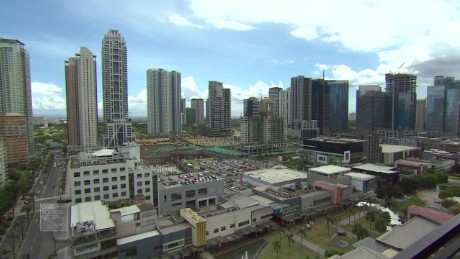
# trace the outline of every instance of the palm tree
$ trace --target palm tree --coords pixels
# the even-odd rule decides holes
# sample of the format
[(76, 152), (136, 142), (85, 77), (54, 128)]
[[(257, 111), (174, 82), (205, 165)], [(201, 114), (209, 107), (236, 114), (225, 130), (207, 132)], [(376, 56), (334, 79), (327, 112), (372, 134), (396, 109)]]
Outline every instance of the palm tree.
[(279, 231), (280, 237), (279, 241), (280, 243), (281, 246), (281, 236), (286, 234), (286, 228), (282, 226), (280, 228), (280, 233)]
[(367, 212), (366, 217), (366, 218), (369, 222), (369, 230), (371, 233), (371, 228), (372, 224), (376, 219), (376, 212), (372, 210), (371, 210)]
[(303, 236), (306, 240), (307, 232), (306, 228), (307, 227), (303, 226), (297, 231), (297, 234), (299, 234), (301, 239), (301, 247), (303, 244), (302, 238)]
[(277, 254), (277, 259), (278, 257), (279, 251), (281, 248), (281, 242), (279, 241), (275, 241), (272, 243), (274, 250), (275, 250)]
[(337, 229), (337, 223), (339, 220), (338, 216), (337, 215), (329, 214), (326, 217), (326, 218), (328, 229), (328, 236), (329, 234), (329, 224), (335, 225), (336, 227), (336, 231)]
[(360, 240), (368, 236), (369, 234), (367, 230), (360, 224), (358, 223), (353, 224), (352, 233), (356, 236), (358, 240)]
[(290, 247), (291, 243), (295, 242), (294, 241), (293, 238), (293, 234), (289, 232), (286, 236), (288, 240), (289, 250), (289, 254), (290, 252)]

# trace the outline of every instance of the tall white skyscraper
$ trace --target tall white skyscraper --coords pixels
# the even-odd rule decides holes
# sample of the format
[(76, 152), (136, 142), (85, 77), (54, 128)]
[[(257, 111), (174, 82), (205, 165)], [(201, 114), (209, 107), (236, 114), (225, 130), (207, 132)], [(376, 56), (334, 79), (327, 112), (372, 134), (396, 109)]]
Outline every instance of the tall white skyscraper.
[(181, 73), (174, 71), (170, 72), (162, 69), (149, 69), (147, 72), (147, 92), (148, 134), (153, 135), (166, 135), (170, 133), (179, 133), (182, 131), (181, 110)]
[(215, 136), (227, 136), (231, 134), (231, 93), (229, 88), (223, 88), (223, 83), (215, 81), (209, 81), (208, 92), (208, 96), (206, 108), (207, 112), (206, 118), (209, 130), (209, 134)]
[(102, 41), (102, 57), (103, 107), (103, 113), (104, 119), (107, 124), (107, 135), (103, 138), (104, 146), (109, 147), (116, 147), (135, 140), (132, 134), (132, 125), (128, 117), (128, 102), (127, 69), (127, 49), (125, 40), (117, 30), (110, 29), (104, 37)]
[(80, 53), (66, 61), (65, 67), (66, 87), (67, 112), (68, 130), (68, 144), (78, 146), (85, 148), (93, 148), (97, 146), (97, 122), (98, 118), (97, 103), (97, 91), (96, 68), (96, 56), (91, 53), (86, 47), (80, 47)]
[(23, 43), (15, 39), (6, 39), (0, 38), (0, 112), (5, 113), (14, 113), (26, 116), (27, 118), (27, 126), (26, 133), (28, 137), (28, 144), (29, 156), (34, 154), (35, 149), (33, 131), (31, 92), (30, 65), (28, 52), (25, 48)]

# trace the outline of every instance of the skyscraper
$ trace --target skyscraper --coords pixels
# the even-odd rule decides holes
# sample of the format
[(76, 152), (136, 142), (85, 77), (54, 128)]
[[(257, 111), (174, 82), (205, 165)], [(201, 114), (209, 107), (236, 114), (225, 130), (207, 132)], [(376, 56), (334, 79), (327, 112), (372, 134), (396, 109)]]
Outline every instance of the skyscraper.
[(386, 120), (386, 127), (396, 130), (401, 129), (415, 129), (416, 100), (416, 84), (417, 76), (413, 74), (407, 74), (399, 73), (397, 74), (389, 73), (385, 75), (386, 87), (386, 92), (388, 96), (389, 111)]
[(127, 57), (127, 49), (125, 40), (117, 30), (110, 29), (104, 37), (102, 41), (102, 57), (103, 107), (103, 113), (104, 119), (107, 124), (107, 134), (104, 138), (104, 146), (109, 147), (117, 147), (125, 143), (134, 141), (134, 137), (132, 134), (132, 125), (128, 118), (128, 114)]
[(191, 100), (191, 108), (194, 109), (195, 113), (195, 123), (194, 121), (195, 126), (204, 125), (205, 125), (204, 112), (204, 100), (200, 98), (194, 98), (192, 99)]
[(289, 107), (290, 95), (290, 88), (289, 88), (285, 90), (281, 90), (279, 96), (279, 116), (285, 120), (285, 125), (288, 125), (289, 117), (289, 111), (290, 105)]
[(147, 98), (148, 120), (148, 134), (153, 135), (166, 135), (170, 133), (179, 133), (182, 131), (181, 110), (181, 73), (174, 71), (170, 72), (162, 69), (149, 69), (147, 72)]
[(258, 116), (260, 111), (260, 100), (259, 100), (255, 97), (251, 97), (247, 99), (244, 99), (243, 102), (243, 116), (246, 117), (251, 117)]
[(80, 53), (66, 61), (65, 66), (66, 89), (68, 141), (68, 144), (78, 146), (85, 148), (93, 148), (97, 146), (97, 122), (98, 118), (97, 101), (96, 59), (96, 56), (91, 53), (86, 47), (80, 47)]
[(290, 119), (289, 124), (292, 129), (293, 124), (300, 125), (302, 124), (302, 121), (312, 120), (312, 87), (311, 78), (307, 78), (303, 76), (299, 76), (291, 78), (290, 99)]
[(426, 129), (426, 117), (427, 103), (427, 99), (419, 99), (421, 100), (417, 100), (416, 111), (416, 121), (415, 130), (420, 131), (425, 131)]
[(426, 129), (429, 131), (443, 131), (445, 128), (445, 85), (440, 85), (436, 86), (427, 86), (427, 116)]
[(7, 113), (14, 113), (26, 116), (27, 118), (27, 124), (26, 133), (28, 137), (28, 150), (29, 156), (33, 155), (35, 147), (34, 143), (33, 130), (31, 94), (31, 86), (30, 71), (29, 56), (28, 52), (25, 48), (23, 43), (18, 40), (12, 39), (6, 39), (0, 38), (0, 112)]
[(186, 118), (186, 99), (184, 98), (185, 99), (181, 99), (180, 107), (181, 119), (181, 123), (184, 124), (188, 123), (187, 119)]
[(358, 129), (363, 130), (381, 129), (385, 128), (385, 114), (386, 94), (381, 91), (380, 86), (376, 85), (360, 85), (357, 91), (356, 96), (357, 99), (356, 104), (356, 125)]
[(209, 134), (215, 136), (226, 136), (230, 135), (231, 131), (231, 94), (230, 89), (224, 88), (222, 82), (213, 81), (209, 81), (208, 92), (208, 96), (206, 108), (207, 110), (207, 122), (209, 130)]
[(311, 92), (312, 100), (311, 104), (312, 120), (317, 120), (321, 135), (327, 135), (331, 133), (331, 131), (342, 131), (347, 129), (348, 125), (348, 94), (349, 84), (348, 80), (332, 80), (316, 79), (311, 81), (312, 88)]
[(269, 98), (272, 102), (272, 115), (275, 119), (276, 118), (280, 117), (280, 93), (282, 90), (282, 88), (278, 87), (271, 87), (273, 88), (269, 88)]

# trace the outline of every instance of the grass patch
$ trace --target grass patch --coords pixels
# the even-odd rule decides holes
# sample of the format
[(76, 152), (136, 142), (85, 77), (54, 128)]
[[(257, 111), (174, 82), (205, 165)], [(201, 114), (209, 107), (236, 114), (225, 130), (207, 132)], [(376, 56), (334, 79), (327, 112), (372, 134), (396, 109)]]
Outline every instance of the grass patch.
[(299, 243), (295, 242), (291, 243), (290, 253), (289, 251), (289, 247), (287, 238), (283, 235), (281, 235), (281, 247), (277, 258), (277, 254), (272, 245), (274, 241), (280, 241), (280, 236), (278, 231), (274, 231), (269, 235), (263, 238), (269, 242), (260, 254), (259, 259), (274, 259), (279, 258), (283, 259), (290, 258), (296, 258), (303, 259), (308, 258), (312, 259), (317, 258), (326, 258), (320, 255), (309, 249), (300, 245)]

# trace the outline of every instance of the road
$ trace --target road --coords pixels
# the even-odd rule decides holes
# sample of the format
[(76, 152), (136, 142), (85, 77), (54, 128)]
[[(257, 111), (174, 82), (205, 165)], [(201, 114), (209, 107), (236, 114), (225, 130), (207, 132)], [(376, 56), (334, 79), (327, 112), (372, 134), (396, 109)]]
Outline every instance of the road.
[[(37, 198), (35, 202), (35, 213), (32, 219), (31, 225), (23, 243), (22, 247), (20, 247), (19, 258), (25, 258), (27, 254), (32, 258), (48, 258), (48, 256), (54, 253), (55, 248), (54, 235), (54, 231), (40, 231), (40, 204), (47, 203), (55, 203), (59, 198), (59, 192), (60, 180), (65, 169), (62, 165), (61, 167), (52, 167), (49, 173), (44, 173), (45, 176), (39, 180), (35, 193), (38, 191)], [(64, 244), (58, 241), (57, 244), (57, 249), (61, 248)]]

